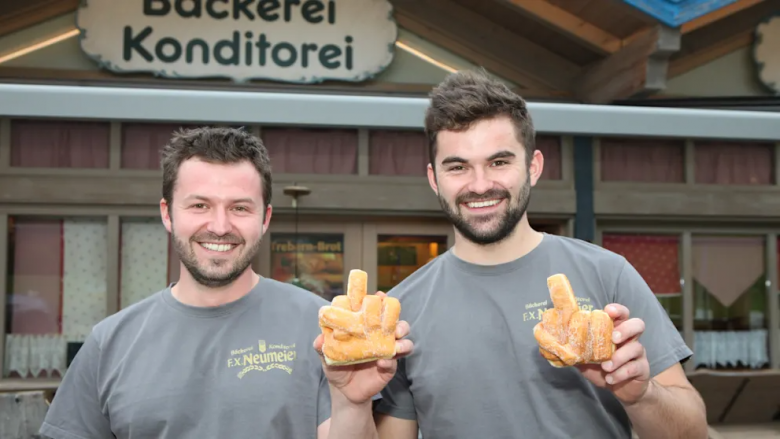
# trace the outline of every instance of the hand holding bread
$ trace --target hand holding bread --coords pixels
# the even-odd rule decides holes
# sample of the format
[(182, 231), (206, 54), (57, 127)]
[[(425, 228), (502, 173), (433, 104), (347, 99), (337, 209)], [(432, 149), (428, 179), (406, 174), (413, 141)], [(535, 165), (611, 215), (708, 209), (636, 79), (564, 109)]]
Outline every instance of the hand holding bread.
[(580, 310), (567, 277), (561, 273), (548, 277), (548, 287), (554, 307), (544, 312), (541, 321), (534, 328), (534, 335), (540, 347), (540, 354), (556, 367), (575, 366), (593, 385), (609, 389), (623, 404), (632, 404), (640, 400), (648, 391), (650, 379), (650, 369), (644, 348), (638, 338), (644, 333), (645, 325), (641, 319), (630, 318), (630, 311), (625, 306), (613, 303), (606, 306), (604, 311), (598, 310), (590, 312)]
[(349, 275), (347, 294), (335, 297), (331, 305), (322, 307), (319, 314), (319, 323), (322, 333), (315, 339), (313, 348), (321, 355), (324, 372), (330, 384), (333, 405), (353, 404), (364, 405), (368, 402), (387, 385), (396, 372), (398, 359), (411, 354), (413, 347), (412, 340), (404, 339), (411, 331), (406, 321), (399, 321), (401, 307), (399, 301), (380, 292), (373, 295), (367, 295), (367, 274), (360, 270), (352, 270)]

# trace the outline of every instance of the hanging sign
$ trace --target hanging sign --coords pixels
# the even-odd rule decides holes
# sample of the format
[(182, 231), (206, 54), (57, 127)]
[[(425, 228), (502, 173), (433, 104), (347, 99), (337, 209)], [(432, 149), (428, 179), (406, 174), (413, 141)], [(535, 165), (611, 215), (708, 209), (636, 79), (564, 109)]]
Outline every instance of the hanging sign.
[(228, 77), (237, 81), (260, 79), (302, 83), (313, 83), (325, 80), (361, 81), (369, 79), (386, 68), (392, 61), (397, 27), (392, 15), (392, 5), (385, 0), (82, 0), (77, 13), (77, 24), (81, 31), (80, 42), (82, 50), (105, 68), (117, 72), (150, 72), (163, 77), (188, 78), (205, 78)]
[(760, 23), (757, 27), (755, 33), (753, 52), (753, 59), (756, 66), (758, 77), (762, 84), (774, 93), (780, 93), (780, 16), (773, 15)]

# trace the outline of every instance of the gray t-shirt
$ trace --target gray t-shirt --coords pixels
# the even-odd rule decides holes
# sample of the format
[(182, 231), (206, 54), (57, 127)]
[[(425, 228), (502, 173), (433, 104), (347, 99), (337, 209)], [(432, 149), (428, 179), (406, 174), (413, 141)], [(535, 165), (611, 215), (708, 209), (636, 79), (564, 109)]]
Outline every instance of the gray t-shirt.
[(264, 278), (249, 293), (237, 301), (215, 308), (198, 308), (185, 305), (175, 299), (168, 288), (107, 318), (95, 326), (64, 377), (41, 428), (41, 434), (55, 439), (162, 438), (315, 438), (317, 427), (330, 417), (330, 394), (320, 361), (311, 344), (319, 333), (318, 308), (329, 303), (314, 294), (291, 285)]
[(656, 298), (638, 273), (623, 257), (583, 241), (545, 234), (541, 244), (524, 257), (506, 264), (483, 266), (467, 263), (448, 251), (414, 273), (388, 293), (402, 302), (402, 318), (411, 324), (410, 338), (415, 344), (414, 354), (400, 361), (397, 373), (382, 393), (383, 398), (375, 410), (400, 418), (417, 420), (423, 438), (631, 438), (630, 422), (620, 402), (607, 390), (595, 387), (575, 368), (554, 368), (541, 355), (532, 331), (544, 310), (552, 306), (546, 282), (548, 276), (558, 273), (567, 274), (582, 309), (603, 309), (608, 303), (621, 303), (629, 309), (631, 316), (643, 319), (647, 327), (640, 341), (645, 347), (653, 376), (692, 355)]

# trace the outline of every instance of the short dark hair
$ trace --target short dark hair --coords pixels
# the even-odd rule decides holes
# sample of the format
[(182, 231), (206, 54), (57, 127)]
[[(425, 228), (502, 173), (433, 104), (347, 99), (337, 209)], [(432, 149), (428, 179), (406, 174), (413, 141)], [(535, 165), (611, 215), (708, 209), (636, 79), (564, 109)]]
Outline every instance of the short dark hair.
[(434, 88), (429, 95), (430, 103), (425, 116), (425, 130), (428, 142), (429, 161), (435, 169), (435, 162), (437, 135), (441, 130), (459, 131), (468, 129), (475, 122), (500, 116), (509, 116), (513, 122), (518, 140), (524, 145), (526, 154), (526, 164), (529, 165), (535, 149), (535, 132), (532, 119), (528, 112), (525, 100), (502, 82), (489, 76), (483, 69), (478, 71), (458, 71), (447, 76), (444, 81)]
[(268, 151), (260, 139), (241, 128), (217, 127), (200, 127), (192, 129), (184, 129), (174, 132), (170, 141), (164, 146), (161, 156), (161, 164), (163, 175), (162, 195), (168, 204), (172, 204), (174, 188), (181, 164), (188, 159), (197, 158), (209, 163), (232, 164), (247, 161), (253, 164), (261, 177), (264, 208), (270, 206), (272, 195), (272, 187), (271, 166)]

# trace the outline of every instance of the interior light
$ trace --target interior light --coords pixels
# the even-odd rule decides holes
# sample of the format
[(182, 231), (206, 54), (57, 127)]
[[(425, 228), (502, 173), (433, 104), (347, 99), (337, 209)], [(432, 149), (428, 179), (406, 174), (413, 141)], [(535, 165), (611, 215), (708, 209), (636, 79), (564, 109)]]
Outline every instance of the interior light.
[(409, 46), (399, 41), (396, 41), (395, 45), (400, 48), (412, 54), (425, 61), (438, 67), (451, 73), (454, 73), (458, 70), (446, 64), (436, 60), (420, 51)]
[(62, 41), (74, 37), (80, 33), (79, 29), (74, 29), (46, 40), (16, 51), (6, 55), (0, 56), (0, 64), (8, 61), (28, 54)]

